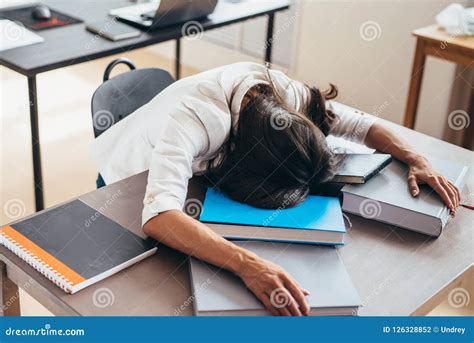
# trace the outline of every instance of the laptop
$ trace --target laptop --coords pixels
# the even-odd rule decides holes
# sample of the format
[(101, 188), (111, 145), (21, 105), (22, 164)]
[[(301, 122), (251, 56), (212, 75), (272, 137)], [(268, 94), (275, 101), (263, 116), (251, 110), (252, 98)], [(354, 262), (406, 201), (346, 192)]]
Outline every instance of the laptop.
[(218, 0), (161, 0), (129, 6), (111, 10), (109, 14), (116, 17), (119, 20), (141, 28), (154, 29), (181, 23), (192, 20), (197, 20), (202, 19), (214, 11), (217, 4)]

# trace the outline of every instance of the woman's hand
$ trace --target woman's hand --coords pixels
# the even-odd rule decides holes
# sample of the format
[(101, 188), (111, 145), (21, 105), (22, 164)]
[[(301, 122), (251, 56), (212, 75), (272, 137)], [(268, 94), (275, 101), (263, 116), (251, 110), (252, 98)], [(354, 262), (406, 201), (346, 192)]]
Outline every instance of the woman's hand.
[(416, 197), (419, 193), (419, 184), (428, 184), (441, 198), (446, 205), (450, 210), (452, 215), (455, 215), (456, 211), (460, 204), (460, 193), (457, 187), (449, 181), (443, 176), (436, 172), (428, 161), (423, 157), (418, 155), (409, 161), (408, 166), (409, 167), (408, 178), (409, 188), (412, 195)]
[(419, 195), (419, 184), (427, 184), (437, 192), (443, 201), (450, 210), (453, 216), (460, 204), (460, 193), (456, 186), (450, 182), (444, 177), (435, 171), (429, 162), (425, 158), (421, 156), (404, 140), (397, 134), (376, 121), (370, 128), (365, 139), (367, 146), (392, 155), (394, 158), (407, 164), (409, 168), (408, 177), (408, 182), (410, 191), (413, 196)]
[(154, 238), (162, 243), (182, 252), (223, 268), (227, 269), (242, 278), (247, 287), (257, 296), (273, 315), (308, 315), (309, 307), (304, 297), (310, 293), (303, 289), (280, 267), (259, 257), (254, 253), (230, 242), (218, 235), (207, 226), (178, 210), (169, 210), (161, 213), (147, 222), (143, 227), (144, 233)]
[(308, 315), (310, 308), (304, 296), (310, 295), (308, 291), (302, 288), (279, 266), (269, 261), (256, 257), (243, 264), (242, 271), (237, 272), (246, 285), (273, 315), (290, 316), (297, 316)]

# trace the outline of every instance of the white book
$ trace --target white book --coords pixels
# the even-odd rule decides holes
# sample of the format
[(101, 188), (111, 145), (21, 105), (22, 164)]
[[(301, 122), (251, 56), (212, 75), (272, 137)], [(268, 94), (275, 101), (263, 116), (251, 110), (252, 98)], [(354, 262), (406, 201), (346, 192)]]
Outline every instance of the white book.
[[(450, 217), (449, 210), (435, 191), (426, 185), (420, 186), (420, 192), (417, 197), (413, 197), (409, 190), (407, 179), (408, 168), (402, 162), (394, 161), (366, 184), (344, 186), (342, 190), (343, 194), (343, 211), (403, 228), (415, 231), (432, 236), (439, 237)], [(431, 159), (433, 167), (461, 190), (465, 185), (469, 172), (469, 167), (456, 162), (447, 160)]]
[(3, 51), (15, 48), (34, 44), (39, 43), (45, 40), (40, 36), (27, 29), (22, 25), (6, 19), (2, 19), (4, 20), (0, 20), (0, 51)]
[[(304, 288), (310, 291), (310, 295), (306, 297), (310, 307), (310, 315), (357, 315), (361, 300), (335, 248), (325, 246), (247, 241), (233, 241), (238, 245), (254, 252), (261, 257), (277, 264), (283, 268)], [(224, 269), (220, 269), (193, 258), (190, 264), (191, 283), (194, 299), (193, 303), (195, 314), (201, 316), (255, 316), (270, 315), (270, 313), (237, 276)], [(271, 302), (277, 307), (287, 305), (289, 299), (282, 293), (281, 289), (275, 289), (269, 296)]]

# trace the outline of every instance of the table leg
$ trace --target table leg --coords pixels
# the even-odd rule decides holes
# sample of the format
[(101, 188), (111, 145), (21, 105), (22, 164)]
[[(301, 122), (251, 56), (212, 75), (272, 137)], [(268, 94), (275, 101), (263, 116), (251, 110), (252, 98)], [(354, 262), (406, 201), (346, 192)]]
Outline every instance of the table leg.
[(36, 76), (28, 77), (29, 102), (30, 112), (30, 116), (31, 138), (32, 150), (33, 164), (34, 182), (35, 204), (36, 211), (40, 211), (44, 208), (43, 187), (42, 178), (41, 155), (40, 148), (40, 144), (38, 120), (37, 90), (36, 81)]
[(20, 316), (20, 304), (19, 291), (18, 286), (11, 281), (7, 276), (7, 271), (6, 264), (0, 260), (0, 295), (2, 302), (2, 306), (0, 309), (0, 316)]
[(176, 80), (180, 79), (180, 69), (181, 51), (181, 43), (180, 38), (176, 39), (176, 40), (175, 63), (175, 76)]
[(267, 31), (265, 45), (265, 61), (269, 64), (271, 64), (272, 60), (272, 53), (273, 41), (274, 21), (275, 15), (274, 13), (270, 13), (269, 15), (268, 13)]
[(404, 126), (413, 129), (415, 125), (417, 108), (418, 106), (420, 92), (426, 57), (424, 50), (424, 42), (419, 39), (417, 41), (415, 55), (412, 68), (411, 77), (405, 114), (404, 121)]
[(473, 123), (474, 119), (474, 89), (473, 91), (471, 87), (471, 92), (469, 102), (467, 113), (470, 118), (471, 124), (467, 127), (465, 128), (465, 132), (463, 133), (463, 137), (462, 146), (467, 149), (471, 149), (471, 151), (474, 147), (473, 148), (474, 127)]

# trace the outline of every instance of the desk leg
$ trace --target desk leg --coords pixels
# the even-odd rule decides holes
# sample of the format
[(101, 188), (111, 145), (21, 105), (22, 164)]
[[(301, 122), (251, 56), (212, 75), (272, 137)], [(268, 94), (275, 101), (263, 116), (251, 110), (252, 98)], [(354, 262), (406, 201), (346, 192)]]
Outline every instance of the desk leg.
[[(465, 129), (465, 133), (464, 131), (462, 146), (467, 149), (473, 149), (474, 125), (472, 123), (466, 128)], [(474, 120), (474, 91), (471, 87), (471, 91), (469, 103), (467, 111), (468, 115), (470, 118), (471, 122)]]
[(7, 271), (6, 264), (0, 261), (0, 294), (2, 302), (2, 306), (0, 309), (0, 316), (20, 316), (20, 304), (19, 291), (18, 286), (11, 281), (7, 276)]
[(273, 13), (268, 14), (267, 31), (265, 45), (265, 61), (269, 64), (271, 64), (272, 60), (272, 52), (273, 40), (274, 22), (275, 14)]
[(36, 76), (28, 77), (29, 102), (30, 112), (30, 116), (31, 138), (33, 161), (34, 183), (35, 203), (36, 211), (40, 211), (44, 208), (43, 187), (42, 178), (41, 155), (40, 148), (40, 144), (38, 120), (37, 90), (36, 81)]
[(181, 51), (181, 43), (180, 38), (176, 39), (176, 40), (175, 63), (175, 76), (176, 80), (180, 79), (180, 69)]
[(417, 108), (418, 106), (420, 92), (426, 58), (424, 50), (424, 42), (419, 39), (417, 41), (415, 55), (412, 68), (411, 77), (405, 114), (404, 121), (404, 126), (413, 129), (415, 125)]

